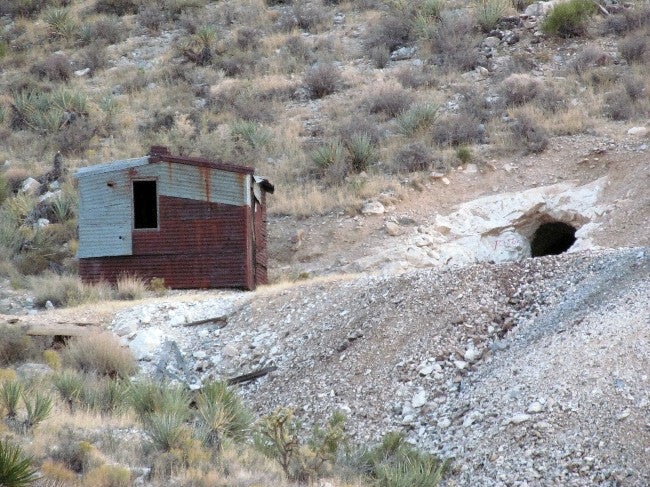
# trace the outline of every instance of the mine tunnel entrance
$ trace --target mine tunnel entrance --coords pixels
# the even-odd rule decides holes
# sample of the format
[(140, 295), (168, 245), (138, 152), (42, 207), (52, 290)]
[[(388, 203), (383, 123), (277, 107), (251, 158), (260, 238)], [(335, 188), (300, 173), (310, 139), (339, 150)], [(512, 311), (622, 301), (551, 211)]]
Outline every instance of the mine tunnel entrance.
[(558, 221), (541, 224), (534, 233), (531, 240), (531, 253), (532, 257), (538, 257), (548, 255), (557, 255), (565, 252), (573, 245), (576, 240), (575, 234), (576, 228), (563, 222)]

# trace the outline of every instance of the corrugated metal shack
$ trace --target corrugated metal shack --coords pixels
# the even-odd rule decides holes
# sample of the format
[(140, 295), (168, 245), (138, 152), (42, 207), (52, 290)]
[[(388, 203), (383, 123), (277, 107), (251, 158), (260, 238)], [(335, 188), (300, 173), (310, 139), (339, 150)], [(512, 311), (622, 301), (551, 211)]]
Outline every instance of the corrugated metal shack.
[(273, 193), (273, 186), (265, 179), (254, 175), (253, 168), (220, 163), (198, 158), (173, 156), (163, 147), (153, 146), (148, 156), (103, 164), (79, 169), (76, 173), (80, 193), (78, 258), (81, 278), (89, 283), (104, 280), (114, 283), (122, 275), (136, 275), (145, 279), (164, 278), (166, 286), (173, 288), (207, 288), (226, 287), (251, 289), (267, 281), (266, 192)]

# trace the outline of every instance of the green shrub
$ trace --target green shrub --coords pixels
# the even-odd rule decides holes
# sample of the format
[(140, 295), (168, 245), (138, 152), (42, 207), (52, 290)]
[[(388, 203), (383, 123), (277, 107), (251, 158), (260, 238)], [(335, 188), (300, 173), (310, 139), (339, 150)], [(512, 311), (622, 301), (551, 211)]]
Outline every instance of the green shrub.
[[(9, 46), (7, 42), (3, 40), (0, 40), (0, 60), (2, 60), (7, 55), (9, 50)], [(0, 123), (2, 123), (2, 121), (0, 118)]]
[(37, 470), (32, 467), (31, 459), (24, 457), (21, 449), (17, 446), (13, 446), (6, 440), (4, 441), (0, 440), (0, 485), (7, 487), (23, 487), (31, 485), (40, 478), (37, 475)]
[(230, 127), (231, 134), (235, 139), (236, 144), (248, 148), (255, 150), (261, 149), (267, 146), (273, 137), (270, 132), (255, 121), (239, 120), (231, 124)]
[(95, 380), (86, 379), (83, 389), (82, 396), (82, 401), (94, 410), (104, 414), (110, 414), (124, 410), (128, 400), (128, 387), (124, 381), (117, 379), (96, 378)]
[(405, 111), (410, 107), (413, 102), (413, 95), (409, 92), (399, 87), (386, 87), (380, 89), (375, 93), (367, 97), (364, 102), (369, 112), (375, 114), (379, 113), (389, 118), (393, 118)]
[(21, 395), (23, 391), (23, 385), (18, 381), (5, 381), (0, 388), (0, 402), (9, 418), (15, 418), (17, 414), (19, 401)]
[(166, 452), (176, 449), (183, 449), (191, 440), (193, 433), (186, 422), (186, 418), (181, 415), (171, 412), (158, 412), (149, 415), (144, 423), (144, 428), (152, 445), (158, 450)]
[(464, 164), (469, 162), (471, 160), (472, 156), (471, 152), (469, 148), (465, 146), (461, 146), (457, 148), (456, 153), (457, 158)]
[(239, 442), (244, 440), (250, 428), (253, 419), (251, 413), (242, 405), (235, 389), (230, 387), (224, 382), (212, 382), (205, 385), (197, 397), (198, 413), (206, 435), (206, 443), (211, 446), (220, 446), (223, 438), (231, 438)]
[(109, 332), (85, 335), (71, 340), (63, 351), (62, 356), (64, 363), (81, 371), (112, 377), (127, 378), (138, 370), (135, 360), (129, 349), (125, 347)]
[(647, 36), (631, 34), (619, 42), (619, 51), (624, 59), (629, 63), (642, 62), (650, 50), (649, 46), (650, 42), (650, 35)]
[(589, 0), (569, 0), (555, 5), (542, 23), (542, 31), (548, 35), (554, 35), (562, 37), (571, 37), (583, 35), (586, 31), (586, 26), (587, 22), (596, 9), (595, 4)]
[(60, 38), (70, 40), (74, 38), (78, 31), (78, 27), (69, 15), (69, 10), (66, 8), (55, 8), (47, 11), (44, 16), (44, 20), (48, 25), (50, 31), (50, 35), (55, 38)]
[(51, 93), (32, 91), (22, 91), (13, 94), (13, 118), (12, 123), (15, 128), (25, 128), (42, 133), (54, 133), (62, 129), (71, 118), (86, 118), (88, 114), (88, 106), (86, 97), (81, 90), (74, 91), (66, 89), (61, 89)]

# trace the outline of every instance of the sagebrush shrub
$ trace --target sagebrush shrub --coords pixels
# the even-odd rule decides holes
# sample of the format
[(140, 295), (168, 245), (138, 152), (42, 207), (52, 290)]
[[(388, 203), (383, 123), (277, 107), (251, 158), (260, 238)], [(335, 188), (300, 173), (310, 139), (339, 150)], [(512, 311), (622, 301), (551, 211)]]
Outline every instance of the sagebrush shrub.
[(382, 47), (390, 51), (406, 45), (412, 40), (412, 36), (413, 24), (410, 12), (408, 11), (394, 9), (389, 13), (383, 15), (377, 23), (370, 27), (366, 41), (366, 47), (371, 48)]
[(0, 325), (0, 365), (7, 365), (20, 362), (31, 358), (35, 352), (35, 348), (31, 339), (20, 327), (7, 325)]
[(430, 40), (431, 50), (434, 55), (434, 60), (447, 71), (455, 70), (466, 71), (473, 69), (479, 64), (479, 53), (478, 49), (481, 39), (475, 31), (474, 24), (471, 18), (467, 16), (449, 13), (444, 13), (441, 18), (435, 31)]
[(649, 46), (650, 42), (650, 36), (632, 34), (619, 42), (619, 51), (622, 57), (629, 63), (633, 63), (642, 62), (650, 50)]
[(425, 146), (422, 142), (414, 142), (399, 149), (395, 155), (393, 161), (394, 170), (399, 173), (404, 172), (408, 173), (425, 170), (431, 166), (432, 158), (430, 149)]
[(137, 13), (139, 2), (138, 0), (96, 0), (95, 5), (95, 10), (100, 13), (114, 14), (115, 15), (120, 16)]
[(313, 98), (321, 98), (335, 92), (341, 85), (342, 81), (339, 69), (335, 65), (328, 63), (320, 63), (315, 66), (307, 70), (304, 81), (307, 88)]
[(42, 78), (46, 78), (52, 81), (68, 81), (72, 75), (73, 70), (70, 62), (66, 56), (62, 54), (53, 54), (44, 60), (35, 64), (32, 68), (33, 73)]
[(542, 30), (545, 34), (563, 37), (569, 37), (580, 36), (586, 33), (587, 22), (596, 9), (595, 4), (589, 0), (567, 0), (569, 1), (559, 3), (553, 7), (542, 24)]
[(375, 46), (369, 49), (368, 56), (375, 68), (382, 69), (387, 66), (390, 60), (390, 50), (385, 46)]
[(414, 98), (410, 92), (398, 87), (383, 87), (367, 97), (364, 103), (370, 113), (377, 114), (381, 114), (388, 118), (393, 118), (410, 107), (413, 102)]
[(460, 113), (458, 114), (451, 114), (438, 118), (432, 129), (432, 138), (433, 142), (439, 145), (448, 145), (455, 146), (480, 142), (484, 139), (484, 130), (483, 126), (477, 118), (467, 114)]
[(650, 5), (644, 3), (636, 5), (632, 8), (623, 9), (621, 13), (607, 16), (603, 24), (603, 33), (610, 34), (622, 35), (645, 26), (650, 26)]
[(587, 46), (576, 54), (571, 61), (571, 67), (578, 75), (582, 75), (587, 69), (598, 66), (606, 66), (610, 61), (610, 57), (599, 47), (592, 45)]
[(147, 284), (145, 280), (137, 276), (123, 275), (117, 281), (117, 295), (118, 299), (127, 300), (135, 300), (142, 299), (145, 295), (147, 291)]
[(502, 82), (498, 92), (506, 105), (521, 105), (538, 97), (543, 87), (542, 81), (529, 75), (523, 74), (512, 74)]
[(607, 93), (604, 98), (603, 111), (605, 115), (612, 120), (621, 121), (629, 120), (633, 117), (635, 109), (633, 101), (624, 89), (618, 89), (614, 91)]
[(525, 153), (541, 153), (548, 145), (548, 135), (545, 129), (530, 116), (524, 113), (520, 113), (516, 115), (514, 122), (510, 126), (511, 131), (514, 141), (515, 147), (523, 147)]

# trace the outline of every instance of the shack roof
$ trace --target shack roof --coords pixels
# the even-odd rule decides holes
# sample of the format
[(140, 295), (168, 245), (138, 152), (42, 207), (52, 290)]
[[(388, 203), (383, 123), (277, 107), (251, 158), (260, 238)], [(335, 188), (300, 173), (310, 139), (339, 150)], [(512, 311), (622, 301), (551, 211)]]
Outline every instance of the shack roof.
[[(166, 147), (158, 146), (152, 146), (147, 156), (136, 158), (114, 161), (78, 169), (75, 174), (77, 178), (92, 174), (106, 173), (124, 170), (151, 163), (166, 162), (211, 168), (236, 173), (254, 175), (254, 168), (247, 166), (240, 166), (232, 164), (195, 157), (177, 156), (171, 155)], [(267, 183), (260, 183), (266, 191), (272, 192), (272, 186), (267, 180), (262, 178)], [(267, 189), (266, 185), (270, 186), (271, 190)]]

